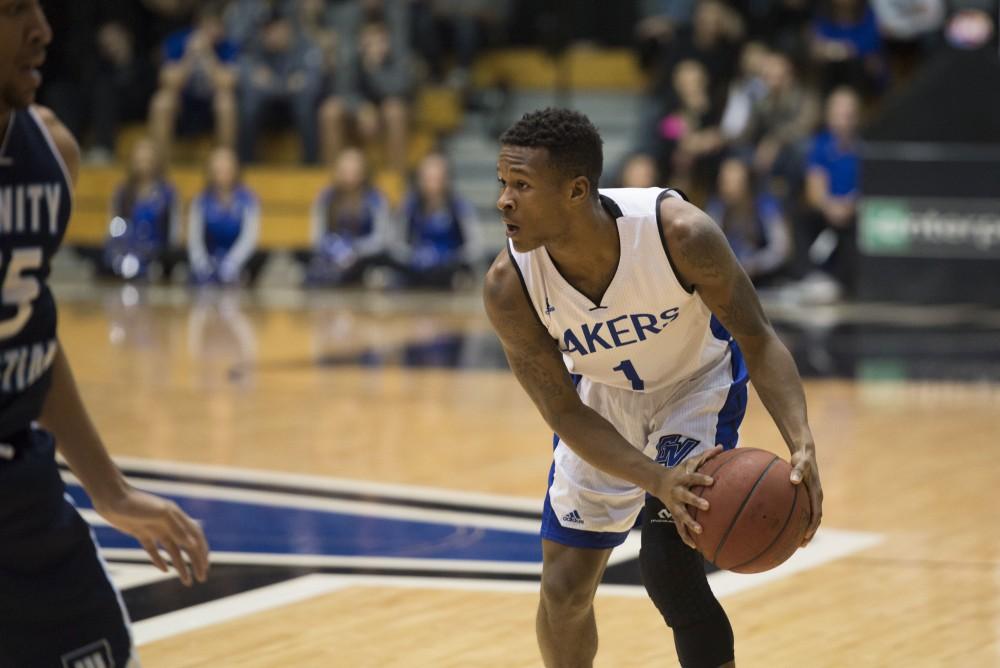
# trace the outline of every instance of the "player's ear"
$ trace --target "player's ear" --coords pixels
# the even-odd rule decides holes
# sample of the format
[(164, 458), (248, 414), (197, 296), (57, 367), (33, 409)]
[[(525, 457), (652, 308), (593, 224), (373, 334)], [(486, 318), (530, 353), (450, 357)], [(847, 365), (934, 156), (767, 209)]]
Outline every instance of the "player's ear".
[(570, 194), (570, 203), (574, 205), (588, 202), (591, 195), (591, 184), (587, 178), (583, 176), (578, 176), (571, 181), (570, 185), (571, 189)]

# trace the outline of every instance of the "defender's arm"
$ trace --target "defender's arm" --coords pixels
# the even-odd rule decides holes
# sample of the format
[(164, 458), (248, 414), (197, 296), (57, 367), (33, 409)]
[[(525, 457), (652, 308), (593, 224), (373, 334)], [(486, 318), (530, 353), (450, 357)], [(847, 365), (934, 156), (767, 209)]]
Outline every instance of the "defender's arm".
[[(130, 486), (112, 460), (91, 420), (79, 393), (68, 359), (59, 341), (51, 372), (51, 384), (45, 399), (39, 421), (54, 437), (59, 450), (92, 499), (95, 509), (117, 527), (136, 537), (158, 567), (165, 571), (167, 567), (157, 548), (161, 545), (168, 552), (183, 583), (191, 584), (191, 570), (195, 578), (203, 582), (208, 572), (208, 548), (202, 529), (174, 503), (142, 492)], [(74, 183), (79, 170), (80, 152), (74, 137), (49, 109), (36, 107), (39, 116), (46, 125)], [(191, 560), (190, 572), (182, 554)]]

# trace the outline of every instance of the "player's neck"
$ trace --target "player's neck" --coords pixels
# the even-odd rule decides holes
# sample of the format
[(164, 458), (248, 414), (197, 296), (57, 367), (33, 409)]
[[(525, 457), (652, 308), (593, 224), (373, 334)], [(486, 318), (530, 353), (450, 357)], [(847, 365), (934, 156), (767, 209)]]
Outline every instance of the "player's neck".
[(546, 244), (546, 250), (559, 271), (572, 285), (585, 294), (602, 294), (617, 270), (620, 256), (620, 244), (617, 225), (613, 216), (607, 212), (599, 202), (595, 201), (592, 208), (587, 208), (583, 214), (569, 224), (567, 235)]

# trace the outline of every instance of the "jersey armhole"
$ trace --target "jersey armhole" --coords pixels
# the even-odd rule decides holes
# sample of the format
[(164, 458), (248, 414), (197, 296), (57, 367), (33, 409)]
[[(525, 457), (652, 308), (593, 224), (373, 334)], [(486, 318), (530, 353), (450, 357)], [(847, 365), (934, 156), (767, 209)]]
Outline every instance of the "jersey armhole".
[(48, 127), (32, 106), (28, 106), (27, 109), (29, 115), (40, 131), (45, 139), (54, 158), (60, 167), (65, 183), (71, 207), (75, 200), (75, 185), (65, 161), (54, 140)]
[(671, 256), (667, 242), (663, 232), (661, 217), (660, 206), (661, 202), (667, 197), (678, 197), (686, 202), (688, 200), (684, 193), (675, 189), (669, 188), (662, 191), (657, 197), (655, 205), (655, 215), (657, 230), (668, 264), (678, 284), (683, 290), (689, 294), (694, 294), (693, 287), (690, 289), (685, 285), (677, 271)]
[(532, 299), (520, 267), (513, 253), (510, 240), (505, 245), (511, 262), (516, 272), (523, 291), (531, 310), (535, 317), (537, 322), (547, 331), (549, 330), (542, 321), (538, 313), (537, 307)]

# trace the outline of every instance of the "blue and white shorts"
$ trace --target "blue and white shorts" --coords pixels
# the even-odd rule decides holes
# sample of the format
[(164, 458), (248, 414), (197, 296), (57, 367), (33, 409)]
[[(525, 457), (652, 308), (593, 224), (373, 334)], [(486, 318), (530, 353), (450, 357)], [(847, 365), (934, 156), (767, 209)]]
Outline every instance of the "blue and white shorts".
[[(700, 376), (653, 392), (638, 392), (612, 387), (580, 378), (576, 388), (582, 401), (609, 421), (628, 442), (652, 459), (671, 467), (718, 444), (727, 449), (735, 447), (747, 400), (747, 373), (739, 348), (730, 345), (730, 350), (719, 363)], [(543, 538), (574, 547), (611, 548), (621, 544), (634, 526), (645, 501), (646, 491), (628, 482), (603, 472), (584, 461), (556, 436), (548, 490), (544, 504), (541, 532)]]

